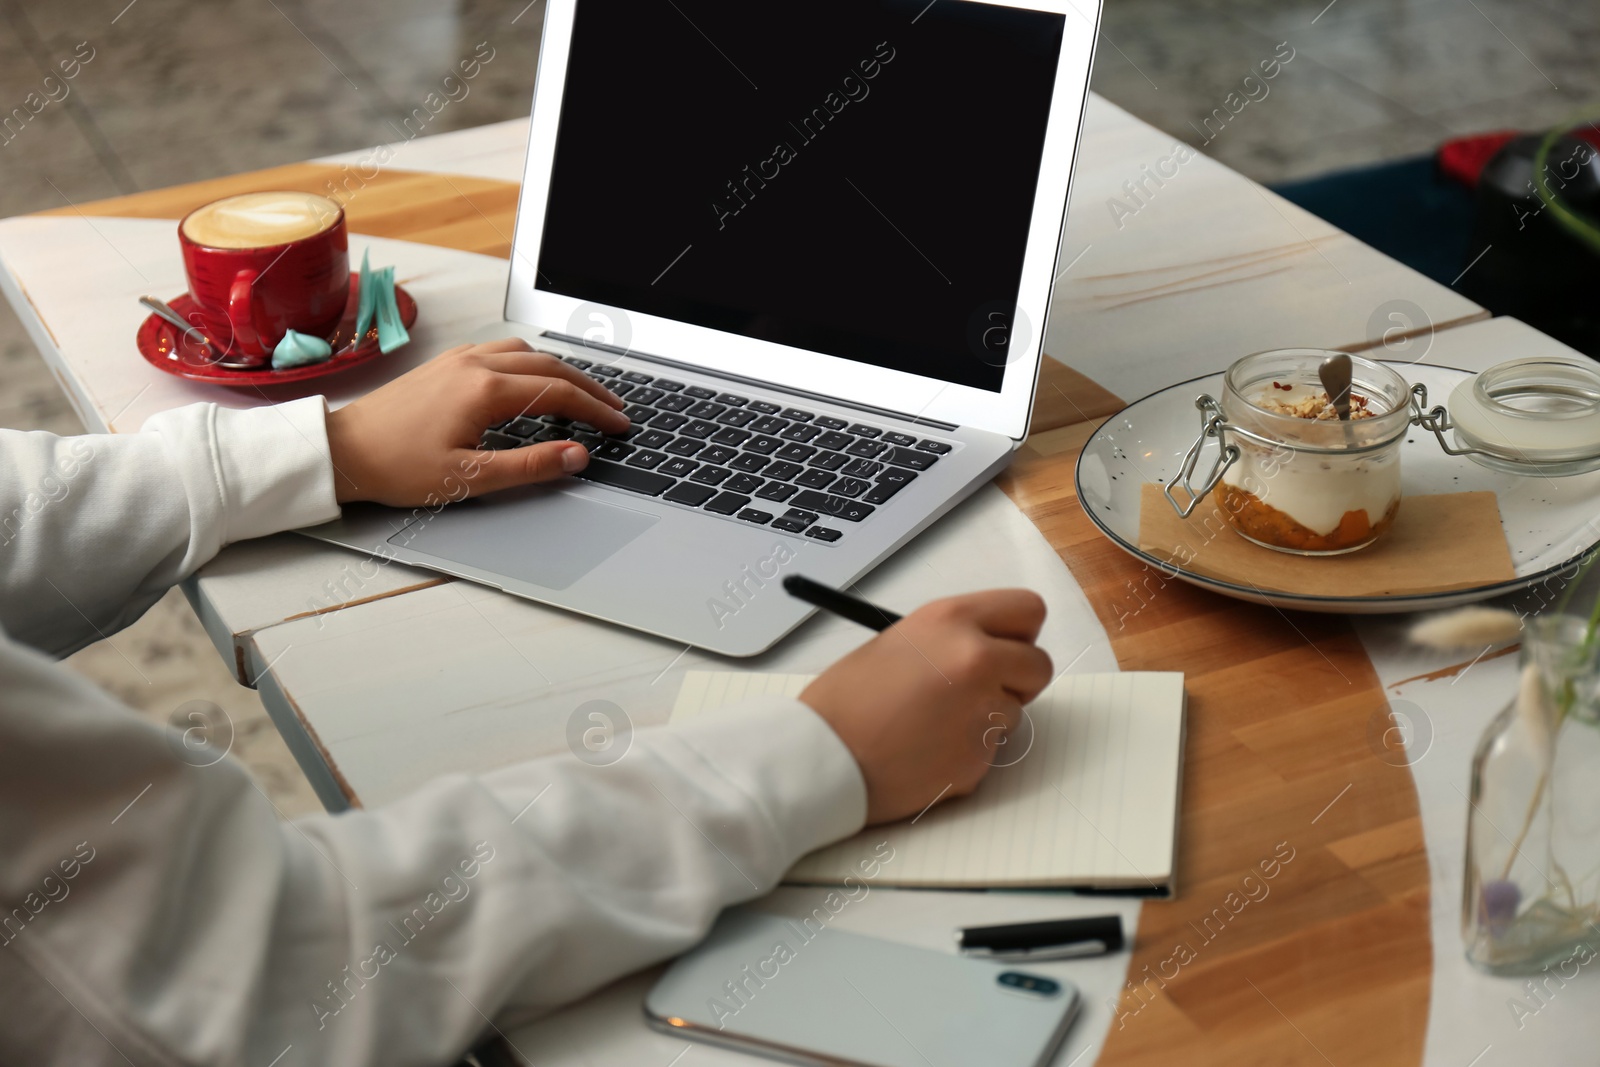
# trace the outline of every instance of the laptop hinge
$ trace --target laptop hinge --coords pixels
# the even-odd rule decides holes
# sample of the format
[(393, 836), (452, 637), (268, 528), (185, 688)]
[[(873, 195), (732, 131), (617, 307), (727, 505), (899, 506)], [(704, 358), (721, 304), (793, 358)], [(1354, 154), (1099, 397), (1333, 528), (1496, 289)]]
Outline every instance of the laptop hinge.
[(955, 424), (885, 408), (859, 403), (763, 380), (689, 364), (653, 354), (602, 344), (550, 330), (540, 331), (542, 336), (563, 342), (576, 348), (618, 356), (627, 356), (701, 375), (718, 378), (748, 386), (785, 394), (804, 399), (836, 405), (914, 425), (927, 426), (951, 432), (958, 428)]

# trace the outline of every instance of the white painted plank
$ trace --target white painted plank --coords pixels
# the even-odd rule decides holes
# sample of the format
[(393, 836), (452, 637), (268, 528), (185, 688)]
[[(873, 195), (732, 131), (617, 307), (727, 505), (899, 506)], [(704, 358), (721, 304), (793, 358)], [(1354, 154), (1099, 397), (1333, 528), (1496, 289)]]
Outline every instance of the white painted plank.
[[(1474, 303), (1374, 250), (1224, 166), (1197, 153), (1183, 165), (1166, 164), (1175, 177), (1145, 176), (1173, 154), (1178, 142), (1097, 97), (1088, 109), (1061, 256), (1046, 351), (1129, 401), (1184, 379), (1222, 370), (1243, 354), (1277, 347), (1336, 347), (1380, 341), (1398, 313), (1415, 327), (1442, 326), (1486, 314)], [(1123, 183), (1142, 183), (1145, 189), (1133, 200)], [(1132, 213), (1111, 210), (1119, 202)]]

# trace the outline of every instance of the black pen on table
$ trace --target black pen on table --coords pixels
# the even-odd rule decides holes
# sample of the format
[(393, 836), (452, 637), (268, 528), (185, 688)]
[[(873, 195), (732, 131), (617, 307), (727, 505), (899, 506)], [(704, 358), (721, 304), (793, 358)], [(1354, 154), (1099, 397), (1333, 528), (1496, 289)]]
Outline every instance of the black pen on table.
[(901, 616), (855, 596), (799, 575), (790, 575), (781, 583), (787, 593), (816, 607), (879, 632), (883, 631), (901, 620)]

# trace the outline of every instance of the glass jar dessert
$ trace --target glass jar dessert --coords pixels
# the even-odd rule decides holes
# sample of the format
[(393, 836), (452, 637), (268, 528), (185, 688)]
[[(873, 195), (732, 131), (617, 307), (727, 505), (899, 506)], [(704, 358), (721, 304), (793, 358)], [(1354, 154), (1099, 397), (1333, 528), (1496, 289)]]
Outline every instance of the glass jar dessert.
[[(1210, 479), (1223, 520), (1248, 541), (1278, 551), (1312, 557), (1355, 552), (1379, 539), (1395, 520), (1401, 501), (1400, 448), (1413, 417), (1411, 385), (1388, 365), (1351, 355), (1350, 419), (1340, 419), (1318, 376), (1323, 361), (1337, 353), (1311, 349), (1286, 349), (1257, 353), (1240, 359), (1226, 372), (1221, 403), (1206, 396), (1198, 402), (1207, 419), (1207, 433), (1220, 439), (1224, 448)], [(1186, 459), (1185, 486), (1201, 441)], [(1192, 499), (1187, 513), (1207, 491), (1199, 490)]]

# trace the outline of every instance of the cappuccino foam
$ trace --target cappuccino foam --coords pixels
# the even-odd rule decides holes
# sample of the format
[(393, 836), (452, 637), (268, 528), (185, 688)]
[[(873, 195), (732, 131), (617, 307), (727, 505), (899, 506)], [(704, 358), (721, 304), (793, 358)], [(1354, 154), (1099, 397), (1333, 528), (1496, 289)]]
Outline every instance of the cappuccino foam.
[(236, 249), (266, 247), (285, 244), (315, 235), (333, 226), (339, 217), (339, 206), (332, 201), (316, 194), (287, 191), (275, 191), (244, 194), (223, 199), (198, 209), (187, 217), (182, 226), (184, 234), (193, 242), (210, 247)]

